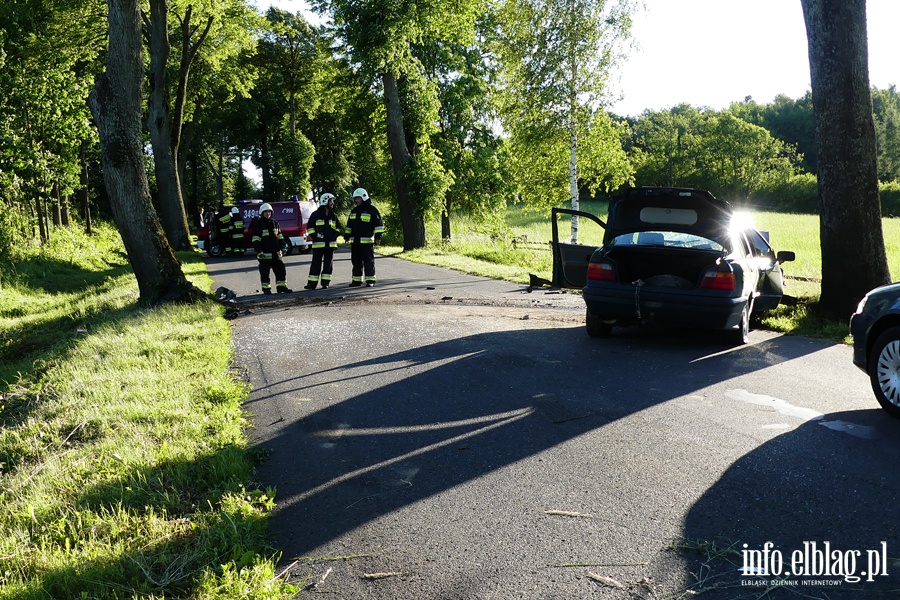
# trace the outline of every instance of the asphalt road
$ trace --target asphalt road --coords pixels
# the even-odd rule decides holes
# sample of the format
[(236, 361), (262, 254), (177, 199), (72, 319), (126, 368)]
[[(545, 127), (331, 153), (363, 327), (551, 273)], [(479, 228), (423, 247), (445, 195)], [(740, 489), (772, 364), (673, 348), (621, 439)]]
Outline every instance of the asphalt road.
[[(720, 334), (618, 328), (610, 340), (589, 339), (583, 328), (583, 304), (577, 295), (546, 292), (383, 257), (377, 259), (379, 283), (374, 289), (349, 289), (349, 254), (340, 251), (332, 290), (261, 297), (253, 258), (209, 260), (215, 284), (236, 291), (233, 326), (236, 360), (253, 387), (246, 409), (253, 415), (250, 443), (266, 458), (258, 466), (259, 483), (277, 488), (278, 508), (272, 517), (272, 545), (283, 550), (283, 574), (309, 592), (354, 599), (663, 598), (859, 598), (896, 598), (900, 583), (900, 536), (891, 511), (900, 496), (896, 465), (900, 463), (900, 424), (878, 409), (865, 375), (852, 365), (849, 346), (752, 330), (750, 345), (733, 349)], [(309, 256), (288, 256), (288, 284), (301, 289), (307, 273)], [(740, 572), (752, 555), (756, 561), (755, 575)]]

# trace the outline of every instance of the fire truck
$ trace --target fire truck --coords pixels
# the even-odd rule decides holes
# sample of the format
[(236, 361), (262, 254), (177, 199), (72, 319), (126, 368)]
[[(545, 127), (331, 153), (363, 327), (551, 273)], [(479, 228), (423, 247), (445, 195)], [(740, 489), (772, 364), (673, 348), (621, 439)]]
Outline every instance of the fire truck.
[[(308, 219), (317, 207), (316, 202), (306, 201), (283, 201), (279, 202), (269, 202), (273, 209), (273, 217), (279, 224), (284, 238), (283, 251), (286, 256), (296, 248), (299, 254), (303, 254), (311, 251), (311, 244), (307, 242), (306, 236)], [(236, 205), (245, 226), (244, 237), (244, 250), (253, 250), (252, 235), (254, 225), (259, 216), (259, 208), (264, 201), (257, 199), (241, 200), (235, 205), (231, 205), (224, 207), (229, 210)], [(211, 257), (217, 257), (222, 255), (226, 246), (225, 240), (218, 240), (214, 222), (205, 225), (198, 231), (197, 245), (200, 250), (205, 252)]]

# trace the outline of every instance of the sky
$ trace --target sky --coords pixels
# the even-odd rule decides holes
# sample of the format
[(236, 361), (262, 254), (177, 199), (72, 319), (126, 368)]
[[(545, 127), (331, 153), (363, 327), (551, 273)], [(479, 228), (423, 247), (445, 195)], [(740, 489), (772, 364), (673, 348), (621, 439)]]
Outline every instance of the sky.
[[(779, 93), (797, 99), (811, 89), (805, 30), (800, 0), (639, 0), (646, 7), (635, 15), (632, 36), (635, 47), (613, 75), (612, 90), (617, 99), (610, 108), (615, 114), (637, 116), (646, 109), (659, 110), (685, 103), (698, 107), (722, 109), (749, 96), (759, 103), (770, 103)], [(900, 0), (867, 0), (867, 18), (870, 84), (881, 89), (900, 83), (900, 36), (896, 33), (900, 18)], [(261, 7), (272, 5), (294, 13), (308, 9), (305, 0), (254, 0)]]

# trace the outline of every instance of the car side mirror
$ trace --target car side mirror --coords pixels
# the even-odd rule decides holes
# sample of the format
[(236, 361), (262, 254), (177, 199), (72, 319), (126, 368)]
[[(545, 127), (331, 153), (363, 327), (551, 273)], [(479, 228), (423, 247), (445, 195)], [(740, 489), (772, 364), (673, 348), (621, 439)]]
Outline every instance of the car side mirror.
[(776, 263), (783, 263), (793, 261), (795, 260), (795, 252), (791, 251), (779, 251), (776, 256)]

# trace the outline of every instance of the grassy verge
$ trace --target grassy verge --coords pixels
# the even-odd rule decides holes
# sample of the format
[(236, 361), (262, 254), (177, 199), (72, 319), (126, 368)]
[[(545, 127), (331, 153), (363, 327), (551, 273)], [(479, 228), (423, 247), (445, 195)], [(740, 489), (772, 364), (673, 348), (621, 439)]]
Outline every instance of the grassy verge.
[[(405, 252), (398, 246), (379, 246), (380, 253), (418, 262), (446, 267), (473, 274), (527, 283), (530, 273), (549, 279), (552, 271), (552, 258), (547, 242), (552, 238), (550, 218), (545, 215), (528, 212), (519, 206), (511, 206), (506, 221), (508, 228), (499, 235), (479, 232), (479, 226), (463, 216), (454, 216), (452, 241), (441, 241), (439, 223), (428, 224), (426, 232), (429, 244), (426, 248)], [(796, 251), (797, 260), (784, 266), (787, 277), (785, 292), (790, 297), (787, 302), (759, 320), (757, 326), (776, 331), (848, 342), (848, 322), (825, 319), (816, 314), (816, 305), (820, 296), (821, 258), (819, 243), (819, 223), (817, 215), (805, 215), (761, 212), (749, 215), (757, 228), (769, 232), (771, 242), (776, 249)], [(885, 240), (891, 274), (900, 273), (900, 218), (885, 218), (883, 222)], [(579, 227), (579, 242), (587, 244), (599, 244), (602, 239), (602, 228), (582, 218)], [(580, 209), (605, 218), (605, 205), (585, 202)], [(567, 237), (571, 230), (570, 221), (564, 218), (558, 225), (561, 236)]]
[[(148, 310), (135, 307), (138, 292), (115, 230), (103, 226), (91, 239), (62, 231), (50, 245), (15, 258), (0, 272), (0, 594), (0, 598), (283, 598), (296, 591), (276, 578), (273, 553), (264, 547), (264, 517), (273, 504), (272, 490), (259, 490), (250, 485), (252, 465), (245, 450), (243, 402), (247, 387), (231, 369), (230, 331), (219, 306), (213, 302)], [(202, 290), (211, 284), (199, 255), (188, 253), (180, 256), (186, 273)]]

